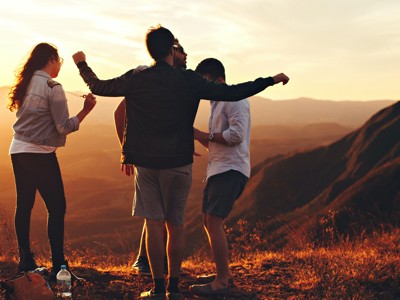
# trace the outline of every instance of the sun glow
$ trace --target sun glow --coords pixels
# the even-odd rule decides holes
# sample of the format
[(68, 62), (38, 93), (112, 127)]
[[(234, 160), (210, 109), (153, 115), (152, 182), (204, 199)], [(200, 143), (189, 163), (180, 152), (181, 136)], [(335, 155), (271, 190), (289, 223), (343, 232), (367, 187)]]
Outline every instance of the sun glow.
[(101, 78), (115, 77), (138, 65), (152, 63), (144, 47), (144, 36), (147, 29), (160, 23), (171, 30), (181, 41), (188, 53), (188, 67), (194, 69), (199, 61), (207, 57), (217, 57), (225, 63), (229, 83), (236, 83), (282, 72), (287, 73), (292, 80), (285, 88), (268, 89), (260, 95), (276, 100), (295, 98), (303, 96), (319, 99), (348, 100), (396, 99), (398, 94), (397, 74), (400, 64), (398, 57), (400, 29), (399, 23), (400, 3), (394, 0), (385, 1), (385, 5), (379, 5), (373, 0), (364, 1), (361, 7), (357, 1), (336, 1), (328, 4), (313, 0), (302, 3), (292, 0), (282, 2), (255, 0), (244, 3), (237, 1), (216, 3), (209, 0), (200, 2), (172, 0), (167, 4), (159, 0), (149, 3), (143, 0), (134, 2), (121, 0), (111, 3), (107, 2), (70, 0), (56, 5), (48, 0), (31, 1), (18, 0), (2, 4), (0, 23), (0, 35), (6, 44), (1, 50), (1, 63), (0, 86), (10, 85), (13, 81), (13, 72), (33, 46), (41, 41), (55, 44), (66, 59), (59, 79), (70, 91), (85, 88), (70, 57), (75, 51), (82, 50), (88, 54), (88, 59)]

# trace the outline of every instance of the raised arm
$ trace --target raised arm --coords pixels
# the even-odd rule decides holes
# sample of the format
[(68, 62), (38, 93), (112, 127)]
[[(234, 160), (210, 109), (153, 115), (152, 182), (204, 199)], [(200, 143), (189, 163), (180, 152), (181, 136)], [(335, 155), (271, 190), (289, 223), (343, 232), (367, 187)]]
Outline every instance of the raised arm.
[(86, 55), (81, 50), (72, 56), (75, 63), (79, 69), (81, 76), (85, 82), (88, 86), (92, 93), (102, 96), (125, 96), (128, 86), (129, 79), (133, 72), (133, 69), (127, 72), (119, 77), (107, 80), (100, 80), (94, 72), (88, 65), (86, 62)]
[(252, 96), (262, 91), (270, 86), (280, 83), (286, 84), (290, 79), (285, 74), (281, 73), (271, 77), (261, 78), (251, 81), (234, 85), (228, 85), (224, 83), (218, 83), (206, 80), (204, 77), (193, 71), (189, 70), (185, 71), (185, 75), (191, 87), (191, 89), (196, 98), (218, 101), (238, 101)]

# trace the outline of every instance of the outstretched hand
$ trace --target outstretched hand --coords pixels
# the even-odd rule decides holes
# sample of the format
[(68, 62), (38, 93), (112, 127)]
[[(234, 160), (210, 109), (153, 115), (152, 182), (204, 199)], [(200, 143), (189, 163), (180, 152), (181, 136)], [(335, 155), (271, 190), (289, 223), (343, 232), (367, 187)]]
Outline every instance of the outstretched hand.
[(280, 73), (274, 76), (273, 77), (274, 83), (277, 84), (281, 82), (283, 83), (283, 85), (287, 84), (289, 80), (289, 77), (287, 76), (283, 73)]
[(72, 55), (72, 59), (73, 58), (75, 64), (78, 64), (79, 62), (86, 61), (86, 56), (84, 52), (80, 51), (79, 51)]

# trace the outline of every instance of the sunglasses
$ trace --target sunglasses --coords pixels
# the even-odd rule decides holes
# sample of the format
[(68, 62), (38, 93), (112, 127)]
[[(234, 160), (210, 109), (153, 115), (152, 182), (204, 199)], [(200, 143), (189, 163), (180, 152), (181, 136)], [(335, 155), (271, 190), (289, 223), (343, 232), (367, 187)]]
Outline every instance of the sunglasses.
[(184, 50), (185, 49), (181, 46), (175, 45), (173, 46), (175, 50), (183, 54), (185, 53)]

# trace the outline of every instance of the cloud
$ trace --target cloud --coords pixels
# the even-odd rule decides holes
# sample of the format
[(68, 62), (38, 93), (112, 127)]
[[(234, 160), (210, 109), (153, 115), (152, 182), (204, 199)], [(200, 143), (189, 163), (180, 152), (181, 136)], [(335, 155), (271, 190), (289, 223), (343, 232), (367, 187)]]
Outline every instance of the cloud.
[[(215, 57), (223, 60), (232, 81), (236, 82), (251, 79), (255, 76), (265, 76), (273, 72), (286, 71), (305, 81), (324, 80), (332, 85), (332, 89), (325, 88), (326, 93), (332, 93), (340, 83), (338, 73), (342, 76), (341, 80), (354, 80), (355, 85), (363, 84), (358, 82), (367, 72), (379, 76), (385, 73), (394, 74), (400, 68), (398, 56), (400, 52), (400, 2), (396, 0), (384, 0), (380, 2), (373, 0), (343, 0), (331, 1), (309, 0), (255, 0), (203, 1), (119, 0), (103, 2), (92, 0), (66, 0), (55, 5), (54, 1), (44, 0), (31, 1), (25, 0), (5, 1), (0, 12), (0, 33), (3, 41), (7, 41), (7, 46), (1, 50), (3, 72), (0, 76), (0, 82), (10, 81), (12, 71), (17, 63), (37, 42), (48, 41), (56, 44), (66, 59), (76, 50), (84, 50), (99, 70), (105, 70), (106, 75), (120, 74), (139, 64), (149, 64), (150, 60), (144, 45), (144, 36), (149, 27), (161, 24), (170, 29), (180, 40), (188, 52), (188, 66), (194, 68), (204, 57)], [(288, 94), (296, 95), (297, 91), (294, 84), (284, 87)], [(65, 78), (74, 78), (75, 74), (68, 76), (69, 68), (67, 64), (63, 67), (66, 71)], [(325, 98), (314, 93), (315, 89), (310, 89), (308, 96)], [(384, 90), (391, 90), (389, 86), (396, 83), (388, 81)], [(302, 89), (302, 95), (308, 95)]]

